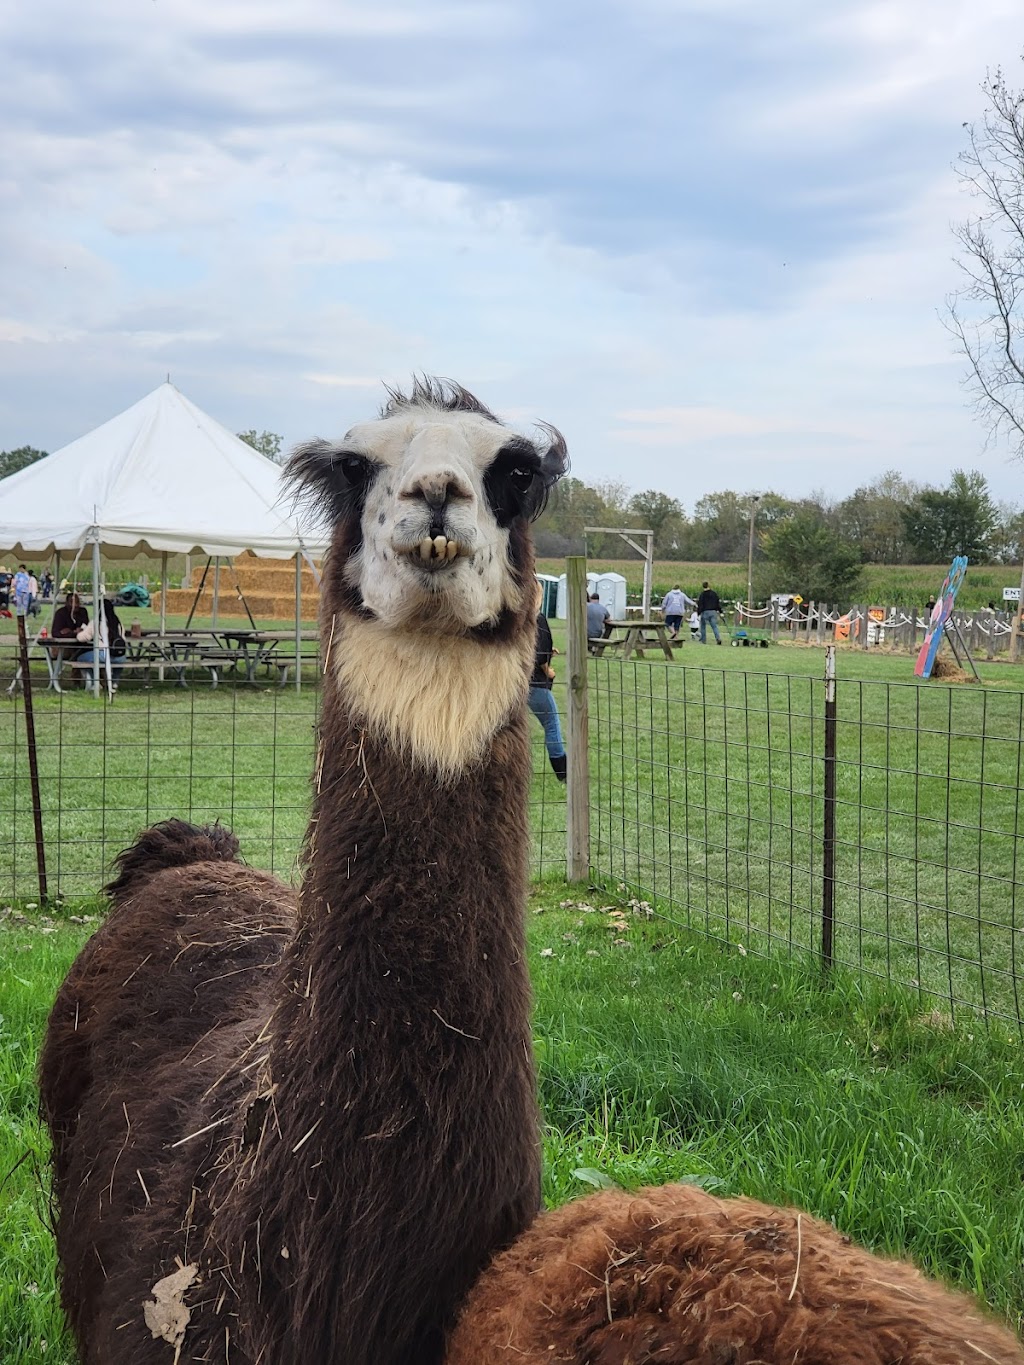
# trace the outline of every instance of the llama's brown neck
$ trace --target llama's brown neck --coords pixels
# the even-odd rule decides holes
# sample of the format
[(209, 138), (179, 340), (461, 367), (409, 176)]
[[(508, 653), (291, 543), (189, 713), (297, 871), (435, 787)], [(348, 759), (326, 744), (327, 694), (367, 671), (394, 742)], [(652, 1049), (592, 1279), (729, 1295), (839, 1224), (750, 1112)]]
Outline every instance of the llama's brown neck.
[(232, 1243), (259, 1233), (263, 1302), (249, 1306), (267, 1328), (254, 1344), (276, 1360), (338, 1360), (350, 1365), (427, 1365), (440, 1359), (444, 1330), (458, 1301), (495, 1248), (510, 1241), (532, 1218), (539, 1200), (539, 1141), (529, 1024), (529, 989), (524, 950), (526, 803), (530, 762), (522, 704), (488, 743), (484, 759), (445, 783), (351, 719), (338, 679), (330, 672), (326, 680), (319, 768), (298, 934), (284, 962), (271, 1023), (264, 1103), (241, 1158), (246, 1177), (235, 1184)]

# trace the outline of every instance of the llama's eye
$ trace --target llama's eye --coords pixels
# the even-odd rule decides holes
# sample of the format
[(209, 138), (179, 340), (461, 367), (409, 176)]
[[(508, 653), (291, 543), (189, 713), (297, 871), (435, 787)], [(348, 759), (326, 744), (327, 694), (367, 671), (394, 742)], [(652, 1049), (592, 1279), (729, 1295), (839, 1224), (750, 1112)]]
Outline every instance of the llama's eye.
[(499, 451), (485, 476), (485, 488), (489, 502), (499, 526), (508, 527), (517, 516), (529, 518), (533, 515), (538, 491), (542, 485), (536, 453), (527, 441), (513, 439), (503, 450)]
[(338, 462), (342, 476), (351, 487), (362, 487), (368, 481), (370, 469), (369, 462), (361, 456), (346, 455)]

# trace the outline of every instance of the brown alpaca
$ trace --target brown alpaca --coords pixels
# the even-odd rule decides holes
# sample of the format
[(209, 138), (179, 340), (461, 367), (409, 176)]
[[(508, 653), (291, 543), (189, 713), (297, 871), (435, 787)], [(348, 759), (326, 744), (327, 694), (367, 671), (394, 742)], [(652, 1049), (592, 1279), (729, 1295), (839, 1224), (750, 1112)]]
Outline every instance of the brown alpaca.
[(857, 1247), (828, 1224), (798, 1212), (743, 1199), (721, 1200), (691, 1186), (672, 1185), (631, 1194), (599, 1193), (544, 1215), (491, 1264), (471, 1292), (448, 1349), (445, 1365), (542, 1365), (829, 1365), (972, 1365), (1020, 1363), (1024, 1353), (1008, 1331), (983, 1317), (968, 1299), (927, 1280), (909, 1264), (881, 1259)]
[(258, 1365), (486, 1365), (490, 1362), (657, 1365), (910, 1365), (1024, 1361), (1012, 1335), (909, 1267), (869, 1256), (808, 1216), (671, 1186), (633, 1196), (602, 1194), (538, 1218), (538, 1144), (523, 946), (528, 751), (523, 707), (535, 636), (528, 519), (565, 466), (564, 443), (553, 431), (540, 448), (508, 432), (464, 390), (423, 381), (337, 447), (312, 445), (292, 465), (335, 521), (324, 591), (325, 699), (301, 895), (236, 862), (232, 836), (171, 822), (147, 833), (121, 858), (111, 917), (83, 952), (57, 997), (41, 1064), (43, 1107), (53, 1132), (64, 1302), (86, 1363), (176, 1360)]

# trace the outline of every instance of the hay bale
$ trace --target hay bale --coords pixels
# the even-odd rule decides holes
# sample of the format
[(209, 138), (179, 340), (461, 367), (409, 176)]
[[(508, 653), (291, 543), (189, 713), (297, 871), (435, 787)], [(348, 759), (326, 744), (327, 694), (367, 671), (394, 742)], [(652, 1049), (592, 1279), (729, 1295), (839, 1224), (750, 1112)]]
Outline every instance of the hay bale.
[(969, 674), (959, 667), (957, 663), (945, 655), (941, 654), (935, 659), (930, 677), (949, 683), (973, 683), (978, 681), (974, 676)]

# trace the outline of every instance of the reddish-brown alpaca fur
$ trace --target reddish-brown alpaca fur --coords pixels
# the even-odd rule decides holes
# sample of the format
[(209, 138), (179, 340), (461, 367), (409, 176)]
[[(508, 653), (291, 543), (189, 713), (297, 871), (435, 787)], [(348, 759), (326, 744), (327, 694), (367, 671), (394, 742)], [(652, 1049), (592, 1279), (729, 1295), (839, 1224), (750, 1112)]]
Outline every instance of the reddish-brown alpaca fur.
[[(538, 1148), (523, 950), (526, 736), (522, 704), (493, 733), (483, 758), (446, 785), (429, 783), (404, 757), (353, 723), (329, 667), (306, 875), (300, 898), (272, 878), (239, 865), (230, 833), (169, 822), (145, 833), (121, 858), (111, 917), (82, 953), (56, 999), (41, 1065), (42, 1106), (52, 1129), (64, 1306), (88, 1365), (173, 1361), (174, 1346), (154, 1340), (142, 1312), (154, 1284), (181, 1263), (199, 1267), (181, 1359), (247, 1365), (540, 1365), (1023, 1365), (1024, 1353), (1009, 1332), (981, 1316), (966, 1298), (926, 1281), (910, 1266), (873, 1257), (809, 1216), (744, 1200), (723, 1201), (686, 1186), (593, 1196), (538, 1218)], [(359, 535), (357, 520), (341, 510), (325, 587), (326, 629), (333, 636), (334, 615), (362, 610), (344, 569)], [(497, 649), (533, 634), (532, 595), (488, 636)], [(522, 516), (510, 527), (510, 573), (525, 584), (533, 556)], [(323, 483), (334, 465), (311, 454), (309, 476)]]
[(858, 1248), (829, 1225), (793, 1210), (770, 1207), (747, 1199), (720, 1200), (692, 1186), (672, 1185), (636, 1193), (600, 1193), (544, 1215), (487, 1269), (469, 1297), (449, 1347), (447, 1365), (763, 1365), (1019, 1365), (1024, 1355), (1009, 1331), (984, 1318), (968, 1299), (927, 1280), (909, 1264), (880, 1259)]

